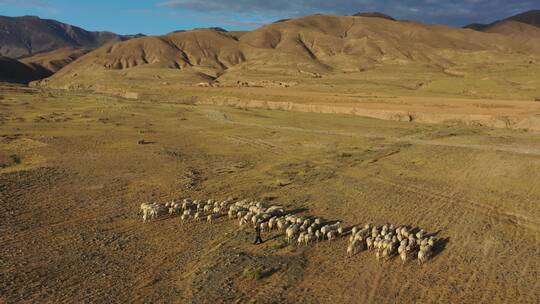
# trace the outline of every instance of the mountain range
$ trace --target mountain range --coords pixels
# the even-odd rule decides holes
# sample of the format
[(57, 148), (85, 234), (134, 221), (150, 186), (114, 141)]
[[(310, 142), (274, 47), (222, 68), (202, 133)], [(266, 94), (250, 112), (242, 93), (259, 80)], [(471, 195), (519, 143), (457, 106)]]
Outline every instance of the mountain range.
[(220, 28), (198, 29), (187, 31), (176, 31), (163, 36), (123, 36), (107, 32), (91, 32), (52, 20), (46, 20), (28, 16), (15, 18), (9, 17), (0, 17), (0, 54), (4, 56), (0, 62), (0, 79), (4, 81), (26, 82), (51, 76), (45, 83), (71, 83), (90, 75), (106, 74), (110, 71), (138, 68), (176, 70), (183, 74), (182, 79), (188, 82), (207, 81), (234, 81), (246, 75), (257, 77), (264, 75), (310, 75), (314, 77), (324, 74), (360, 72), (385, 65), (406, 65), (411, 63), (431, 66), (444, 70), (454, 66), (470, 52), (496, 52), (502, 54), (540, 54), (539, 10), (534, 10), (486, 25), (472, 24), (462, 29), (439, 25), (427, 25), (410, 21), (397, 21), (392, 17), (379, 13), (360, 13), (350, 16), (315, 15), (292, 19), (285, 19), (247, 32), (229, 32)]

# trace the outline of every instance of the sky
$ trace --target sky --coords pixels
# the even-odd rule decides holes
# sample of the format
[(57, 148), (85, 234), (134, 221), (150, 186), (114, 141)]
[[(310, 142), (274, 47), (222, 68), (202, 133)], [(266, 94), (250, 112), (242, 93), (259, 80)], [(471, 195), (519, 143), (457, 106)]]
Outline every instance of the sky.
[(452, 26), (462, 26), (474, 22), (487, 23), (532, 9), (540, 9), (540, 0), (457, 0), (453, 1), (435, 0), (25, 0), (0, 0), (0, 15), (11, 16), (34, 15), (42, 18), (53, 19), (81, 27), (87, 30), (105, 30), (123, 34), (132, 34), (141, 33), (149, 35), (158, 35), (177, 30), (205, 27), (220, 27), (230, 30), (249, 30), (280, 19), (295, 17), (317, 13), (343, 15), (350, 15), (358, 12), (377, 11), (390, 15), (397, 19), (414, 20), (430, 24), (446, 24)]

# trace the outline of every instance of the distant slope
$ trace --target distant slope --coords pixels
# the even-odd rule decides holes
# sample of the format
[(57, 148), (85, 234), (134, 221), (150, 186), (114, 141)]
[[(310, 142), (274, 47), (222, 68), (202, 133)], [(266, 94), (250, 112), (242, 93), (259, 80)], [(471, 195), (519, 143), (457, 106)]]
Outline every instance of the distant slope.
[(536, 38), (540, 39), (540, 27), (533, 26), (525, 23), (509, 20), (498, 22), (487, 27), (483, 29), (484, 32), (491, 33), (496, 33), (508, 35), (517, 35), (532, 38)]
[(15, 58), (21, 57), (65, 47), (86, 48), (95, 48), (113, 41), (121, 41), (129, 38), (132, 36), (122, 36), (109, 32), (90, 32), (75, 26), (62, 23), (54, 20), (42, 19), (34, 16), (10, 17), (0, 16), (0, 55)]
[(540, 27), (540, 10), (531, 10), (526, 12), (518, 14), (509, 18), (506, 19), (520, 22), (524, 23), (538, 27)]
[[(535, 27), (540, 27), (540, 10), (532, 10), (525, 12), (506, 18), (502, 20), (498, 20), (488, 24), (474, 23), (464, 26), (464, 28), (472, 29), (474, 30), (494, 33), (495, 32), (505, 34), (523, 33), (523, 29), (518, 28), (518, 25), (514, 22), (518, 22), (527, 25)], [(510, 28), (512, 28), (518, 31), (515, 32)], [(515, 21), (513, 22), (507, 22), (509, 21)]]
[(41, 70), (33, 68), (15, 59), (10, 58), (2, 56), (0, 56), (0, 82), (23, 83), (27, 83), (34, 80), (40, 79), (46, 77)]
[(91, 49), (83, 48), (62, 48), (48, 52), (36, 54), (36, 55), (19, 59), (21, 62), (26, 64), (36, 69), (46, 70), (49, 76), (56, 72), (65, 66), (91, 51)]
[(27, 83), (31, 81), (42, 79), (50, 76), (65, 66), (91, 51), (90, 49), (84, 49), (65, 48), (39, 54), (21, 59), (15, 59), (3, 56), (0, 56), (0, 82), (23, 83)]

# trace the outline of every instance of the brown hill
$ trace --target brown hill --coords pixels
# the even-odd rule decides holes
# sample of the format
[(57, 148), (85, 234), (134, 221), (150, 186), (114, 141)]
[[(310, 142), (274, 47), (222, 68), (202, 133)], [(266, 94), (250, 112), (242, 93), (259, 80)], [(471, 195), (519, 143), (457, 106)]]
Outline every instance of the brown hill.
[(132, 36), (122, 36), (108, 32), (90, 32), (75, 26), (59, 22), (54, 20), (42, 19), (33, 16), (13, 17), (0, 16), (0, 55), (15, 58), (21, 57), (65, 47), (85, 48), (95, 48), (103, 45), (109, 42), (125, 40)]
[[(528, 25), (536, 27), (540, 27), (540, 10), (532, 10), (525, 12), (506, 18), (502, 20), (498, 20), (488, 24), (474, 23), (464, 26), (466, 28), (481, 31), (493, 32), (493, 28), (497, 26), (497, 24), (507, 24), (507, 21), (511, 21), (518, 22)], [(505, 25), (505, 27), (514, 27), (514, 30), (504, 29), (499, 33), (510, 34), (519, 33), (521, 30), (515, 31), (516, 27), (515, 23), (509, 23), (514, 25), (509, 26)]]
[(517, 21), (523, 23), (524, 23), (538, 27), (540, 27), (540, 10), (531, 10), (526, 12), (515, 15), (506, 19), (509, 20)]
[(0, 82), (21, 83), (27, 83), (31, 81), (43, 78), (49, 76), (43, 71), (27, 65), (17, 60), (8, 57), (0, 56)]
[[(526, 43), (516, 37), (491, 34), (442, 26), (430, 26), (412, 22), (391, 21), (382, 18), (314, 15), (271, 24), (240, 35), (208, 29), (176, 33), (158, 37), (143, 37), (102, 47), (86, 55), (63, 69), (42, 84), (54, 86), (95, 86), (96, 82), (102, 81), (104, 86), (110, 85), (110, 78), (119, 81), (124, 77), (132, 81), (144, 74), (144, 70), (150, 70), (154, 78), (166, 78), (172, 75), (183, 75), (179, 81), (190, 83), (218, 79), (222, 83), (233, 83), (247, 79), (268, 79), (291, 80), (326, 77), (339, 77), (345, 73), (358, 73), (387, 66), (405, 66), (428, 67), (434, 71), (443, 71), (454, 77), (462, 76), (463, 72), (447, 70), (464, 62), (474, 61), (477, 65), (491, 62), (493, 56), (514, 60), (516, 54), (538, 54), (540, 50), (540, 40)], [(125, 73), (112, 73), (123, 69)]]
[(49, 74), (47, 77), (53, 74), (65, 66), (91, 51), (91, 49), (83, 48), (63, 48), (55, 50), (49, 52), (41, 53), (32, 56), (19, 59), (21, 62), (26, 64), (38, 70), (42, 70)]
[(518, 35), (527, 37), (532, 38), (540, 38), (540, 27), (533, 26), (525, 23), (510, 20), (506, 20), (492, 24), (483, 29), (484, 32), (491, 33), (496, 33), (508, 35)]

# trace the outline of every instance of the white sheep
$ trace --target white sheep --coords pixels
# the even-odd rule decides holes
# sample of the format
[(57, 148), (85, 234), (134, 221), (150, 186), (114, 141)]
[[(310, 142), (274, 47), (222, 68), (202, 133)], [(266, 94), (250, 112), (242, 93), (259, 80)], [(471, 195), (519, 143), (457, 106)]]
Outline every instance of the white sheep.
[(277, 221), (275, 217), (271, 217), (273, 218), (270, 218), (268, 222), (268, 226), (269, 230), (273, 230), (275, 228), (276, 224)]
[(306, 235), (306, 233), (305, 232), (301, 232), (298, 237), (297, 241), (297, 245), (300, 246), (304, 243), (304, 238)]
[(322, 235), (320, 230), (316, 230), (315, 233), (315, 237), (317, 242), (321, 240), (323, 236), (324, 235)]
[(241, 227), (245, 225), (247, 225), (248, 222), (244, 219), (246, 218), (240, 218), (239, 222), (239, 226)]
[(367, 249), (370, 250), (374, 249), (374, 239), (370, 237), (366, 238), (366, 241)]
[(418, 239), (422, 239), (424, 237), (425, 233), (424, 229), (421, 229), (420, 231), (416, 233), (416, 238)]
[(288, 244), (289, 243), (293, 240), (295, 235), (298, 231), (298, 227), (296, 225), (292, 225), (294, 226), (291, 226), (286, 229), (286, 235)]
[(332, 230), (333, 231), (329, 231), (327, 234), (327, 239), (330, 241), (334, 240), (336, 236), (336, 231)]
[(399, 254), (402, 261), (402, 263), (406, 263), (408, 259), (408, 251), (406, 250), (404, 250), (399, 253), (401, 254)]
[(263, 222), (261, 223), (260, 224), (260, 228), (262, 232), (267, 231), (269, 230), (268, 223), (269, 222)]
[(181, 209), (181, 205), (179, 204), (171, 204), (168, 211), (169, 211), (169, 215), (177, 214), (179, 213)]

